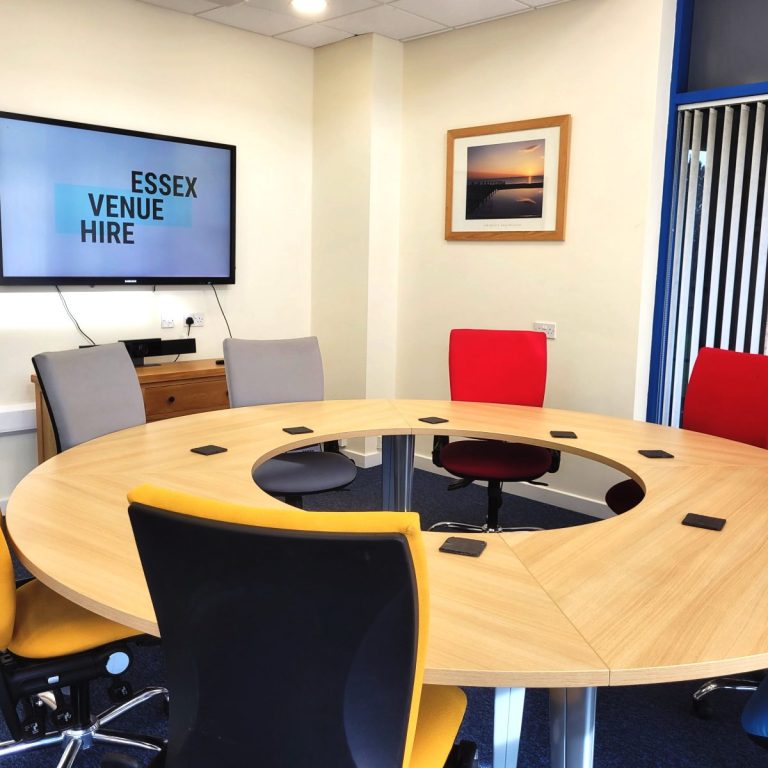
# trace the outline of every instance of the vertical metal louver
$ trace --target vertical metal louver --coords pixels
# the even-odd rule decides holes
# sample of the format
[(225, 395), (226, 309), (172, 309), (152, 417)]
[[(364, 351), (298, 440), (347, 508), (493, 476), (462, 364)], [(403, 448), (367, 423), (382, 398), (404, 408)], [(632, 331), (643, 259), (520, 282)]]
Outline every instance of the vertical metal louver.
[(675, 189), (667, 271), (662, 392), (662, 423), (679, 426), (688, 376), (702, 345), (756, 353), (765, 352), (766, 318), (766, 264), (768, 252), (768, 196), (766, 192), (766, 156), (768, 152), (768, 132), (765, 127), (766, 96), (739, 103), (686, 106), (678, 111)]

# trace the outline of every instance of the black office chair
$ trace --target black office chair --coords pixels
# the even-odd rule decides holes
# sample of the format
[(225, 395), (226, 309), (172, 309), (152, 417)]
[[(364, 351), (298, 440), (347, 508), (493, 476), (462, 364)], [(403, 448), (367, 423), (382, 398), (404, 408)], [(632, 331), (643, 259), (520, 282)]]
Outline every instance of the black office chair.
[[(445, 686), (422, 686), (429, 606), (426, 590), (426, 565), (416, 513), (311, 513), (298, 510), (259, 510), (143, 485), (131, 493), (129, 513), (163, 641), (172, 695), (168, 747), (161, 764), (166, 768), (241, 768), (248, 765), (270, 768), (309, 766), (316, 768), (436, 768), (473, 765), (474, 746), (452, 747), (467, 702), (461, 689)], [(115, 760), (104, 765), (128, 765)]]
[[(4, 538), (0, 533), (0, 648), (4, 649), (0, 659), (0, 709), (12, 738), (0, 743), (0, 764), (7, 757), (29, 751), (58, 745), (64, 748), (57, 768), (71, 768), (81, 749), (87, 749), (94, 743), (136, 747), (158, 753), (165, 742), (154, 738), (109, 729), (111, 722), (134, 707), (158, 696), (167, 697), (167, 689), (158, 687), (146, 688), (131, 696), (130, 684), (119, 677), (128, 669), (132, 656), (127, 640), (141, 633), (96, 615), (65, 599), (34, 579), (16, 587), (10, 554)], [(103, 713), (93, 717), (90, 707), (90, 683), (101, 678), (110, 680), (110, 693), (118, 703)]]
[[(254, 340), (226, 339), (223, 346), (230, 405), (236, 407), (295, 402), (318, 401), (324, 399), (324, 383), (322, 359), (316, 336), (303, 338), (272, 340)], [(253, 470), (253, 481), (267, 493), (283, 498), (289, 504), (301, 508), (306, 495), (344, 488), (356, 478), (355, 464), (337, 451), (325, 450), (325, 446), (317, 445), (310, 448), (289, 452), (268, 460)]]

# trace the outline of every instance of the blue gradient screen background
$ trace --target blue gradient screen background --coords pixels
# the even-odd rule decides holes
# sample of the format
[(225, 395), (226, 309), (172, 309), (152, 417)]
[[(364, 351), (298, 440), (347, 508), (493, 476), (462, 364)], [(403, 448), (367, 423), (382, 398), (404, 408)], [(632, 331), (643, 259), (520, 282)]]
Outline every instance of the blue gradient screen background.
[[(0, 116), (0, 223), (3, 276), (7, 278), (85, 277), (120, 278), (226, 278), (230, 271), (231, 218), (230, 197), (232, 164), (230, 149), (10, 118)], [(182, 197), (132, 191), (132, 171), (196, 178), (194, 196), (184, 196), (186, 182), (181, 187)], [(162, 219), (141, 220), (138, 216), (108, 216), (106, 203), (95, 213), (88, 193), (98, 202), (100, 194), (152, 199), (142, 203), (144, 208), (159, 199)], [(132, 222), (132, 243), (92, 242), (89, 235), (83, 243), (81, 221), (92, 227), (93, 221), (114, 222)]]

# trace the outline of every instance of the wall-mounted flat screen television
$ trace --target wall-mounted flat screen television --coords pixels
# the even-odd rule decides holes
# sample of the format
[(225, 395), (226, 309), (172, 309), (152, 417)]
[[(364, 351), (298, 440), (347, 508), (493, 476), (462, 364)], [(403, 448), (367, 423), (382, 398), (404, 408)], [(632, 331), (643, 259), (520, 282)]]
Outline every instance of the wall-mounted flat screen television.
[(235, 279), (235, 146), (0, 112), (0, 284), (12, 285), (47, 284), (184, 284), (233, 283)]

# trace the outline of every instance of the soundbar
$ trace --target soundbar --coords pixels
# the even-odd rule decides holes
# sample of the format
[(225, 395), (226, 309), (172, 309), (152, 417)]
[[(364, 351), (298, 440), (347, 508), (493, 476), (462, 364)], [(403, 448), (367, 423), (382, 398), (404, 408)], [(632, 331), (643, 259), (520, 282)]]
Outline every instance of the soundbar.
[(120, 340), (126, 347), (135, 367), (141, 367), (147, 365), (144, 360), (147, 357), (196, 353), (196, 343), (194, 338), (189, 338), (165, 340), (158, 338)]

